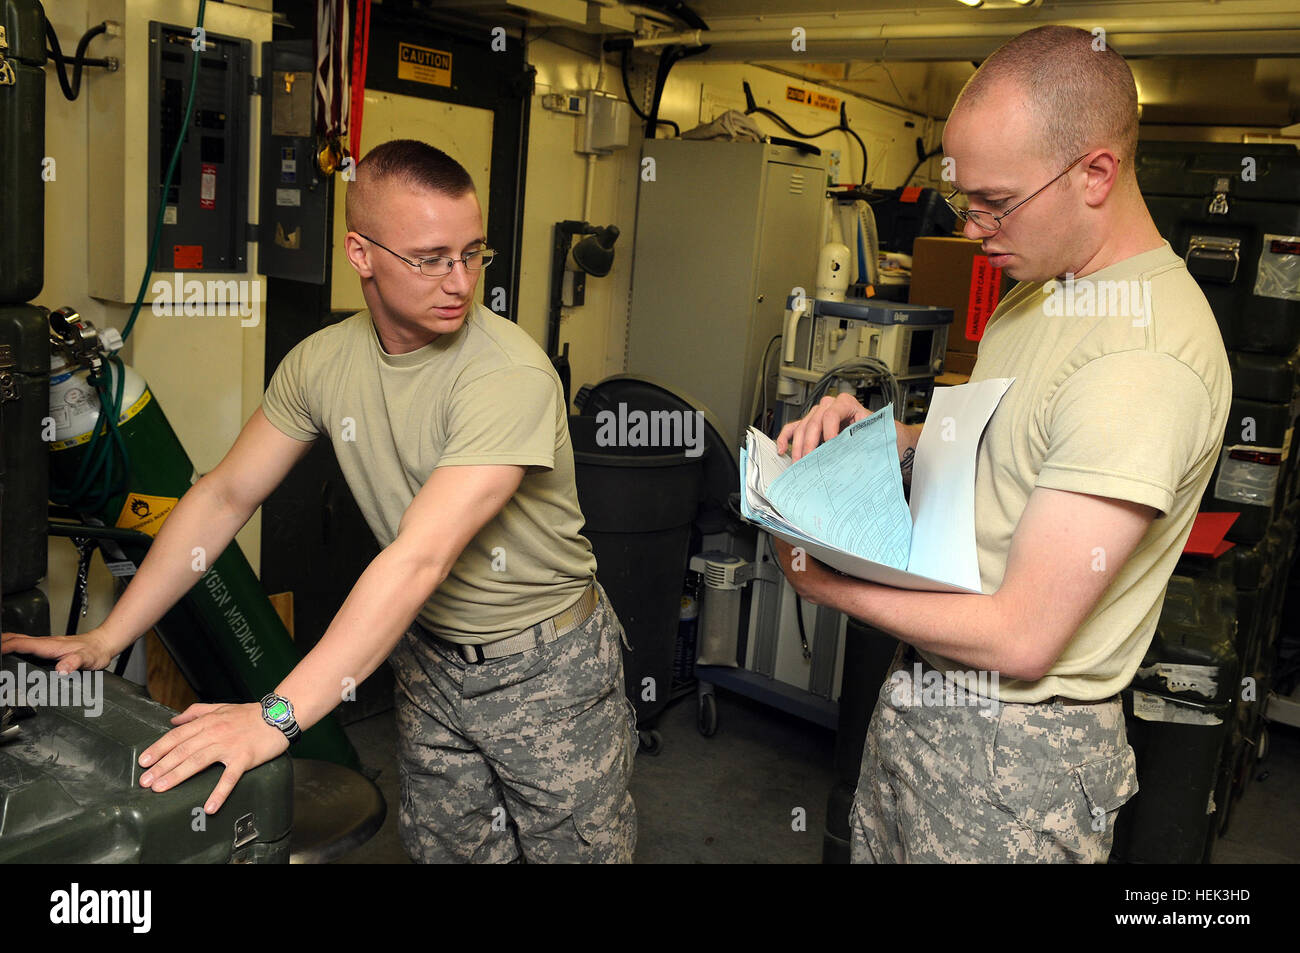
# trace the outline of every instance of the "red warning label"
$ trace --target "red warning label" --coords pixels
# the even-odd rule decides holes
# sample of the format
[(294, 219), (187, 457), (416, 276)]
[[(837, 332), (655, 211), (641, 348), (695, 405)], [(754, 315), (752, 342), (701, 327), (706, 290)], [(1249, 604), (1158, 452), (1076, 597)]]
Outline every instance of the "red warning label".
[(174, 255), (173, 268), (177, 270), (201, 270), (203, 266), (203, 245), (174, 245)]
[(215, 209), (215, 201), (217, 174), (215, 165), (206, 163), (201, 165), (200, 192), (200, 208), (208, 210)]
[(1001, 269), (991, 266), (987, 256), (978, 254), (973, 257), (966, 320), (966, 336), (968, 340), (977, 341), (981, 339), (986, 323), (998, 304), (1001, 287)]

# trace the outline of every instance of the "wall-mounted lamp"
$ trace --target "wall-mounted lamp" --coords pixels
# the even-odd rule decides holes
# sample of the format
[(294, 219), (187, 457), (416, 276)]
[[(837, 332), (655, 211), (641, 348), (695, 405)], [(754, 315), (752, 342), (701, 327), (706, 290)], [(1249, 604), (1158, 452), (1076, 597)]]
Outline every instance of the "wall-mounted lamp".
[[(581, 306), (585, 300), (585, 276), (604, 277), (611, 271), (614, 259), (614, 246), (620, 231), (616, 226), (595, 227), (586, 222), (567, 220), (555, 223), (554, 232), (547, 339), (547, 351), (562, 380), (566, 403), (569, 399), (569, 370), (567, 358), (568, 344), (560, 354), (559, 341), (561, 307)], [(578, 235), (586, 236), (574, 246), (573, 238)]]
[(615, 226), (611, 225), (603, 228), (597, 228), (590, 234), (575, 245), (570, 256), (576, 270), (595, 277), (605, 277), (612, 268), (614, 258), (614, 244), (619, 235), (619, 229)]

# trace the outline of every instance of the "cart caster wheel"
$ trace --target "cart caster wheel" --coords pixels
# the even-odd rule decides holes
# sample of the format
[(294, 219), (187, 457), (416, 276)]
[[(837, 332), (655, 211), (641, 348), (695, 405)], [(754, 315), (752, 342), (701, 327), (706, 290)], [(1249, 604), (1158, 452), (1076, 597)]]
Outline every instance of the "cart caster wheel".
[(657, 730), (651, 729), (638, 732), (640, 749), (649, 755), (656, 756), (662, 751), (663, 744), (661, 735)]
[(718, 727), (718, 717), (716, 699), (713, 695), (702, 695), (699, 699), (697, 718), (697, 726), (700, 733), (705, 737), (711, 737), (715, 735)]
[(1257, 761), (1262, 761), (1267, 758), (1269, 750), (1269, 738), (1268, 729), (1266, 726), (1261, 728), (1259, 736), (1256, 758)]

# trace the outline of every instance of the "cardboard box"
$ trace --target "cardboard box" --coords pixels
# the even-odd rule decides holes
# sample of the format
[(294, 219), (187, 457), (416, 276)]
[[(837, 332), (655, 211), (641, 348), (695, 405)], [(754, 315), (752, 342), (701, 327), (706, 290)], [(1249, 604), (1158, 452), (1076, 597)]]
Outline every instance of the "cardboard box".
[(1001, 298), (1004, 287), (1001, 269), (990, 266), (988, 257), (980, 253), (981, 241), (957, 237), (923, 237), (914, 242), (909, 302), (950, 307), (955, 312), (948, 338), (947, 351), (975, 354), (986, 323)]
[(945, 353), (944, 370), (945, 374), (971, 375), (976, 359), (976, 354), (949, 349)]

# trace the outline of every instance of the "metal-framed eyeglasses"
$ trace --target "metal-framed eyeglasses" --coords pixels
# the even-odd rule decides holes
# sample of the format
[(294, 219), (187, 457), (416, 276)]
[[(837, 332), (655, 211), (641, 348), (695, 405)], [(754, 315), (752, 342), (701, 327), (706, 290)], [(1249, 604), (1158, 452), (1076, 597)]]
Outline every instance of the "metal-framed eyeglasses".
[(965, 199), (965, 196), (961, 196), (959, 190), (955, 190), (945, 197), (945, 202), (963, 222), (971, 222), (979, 228), (990, 233), (1000, 230), (1000, 224), (1003, 219), (1041, 193), (1069, 172), (1089, 154), (1085, 153), (1074, 160), (1060, 173), (1045, 185), (1020, 202), (998, 215), (989, 211), (974, 209), (953, 203), (955, 198)]
[(358, 232), (358, 235), (417, 269), (427, 277), (440, 278), (448, 276), (452, 271), (456, 262), (460, 261), (468, 272), (477, 272), (487, 267), (494, 259), (496, 252), (489, 248), (477, 249), (457, 258), (437, 256), (414, 260), (406, 258), (371, 237)]

